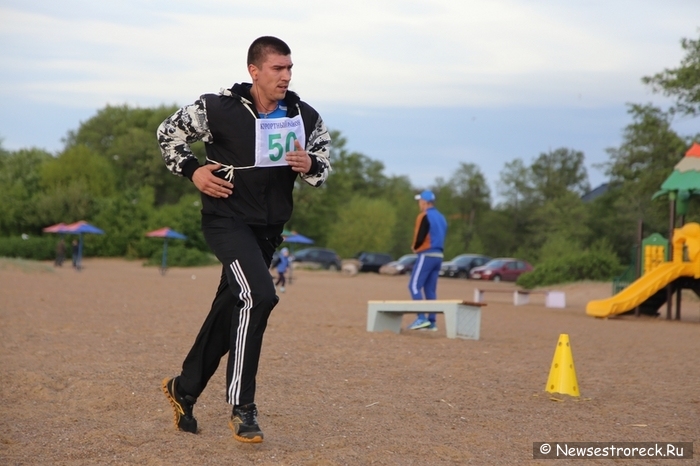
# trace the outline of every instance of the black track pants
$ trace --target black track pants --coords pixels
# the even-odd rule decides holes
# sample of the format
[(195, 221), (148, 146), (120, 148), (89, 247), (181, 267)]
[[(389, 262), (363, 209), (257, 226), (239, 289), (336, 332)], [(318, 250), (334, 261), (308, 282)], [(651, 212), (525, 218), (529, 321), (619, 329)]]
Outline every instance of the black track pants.
[(181, 375), (178, 381), (183, 393), (198, 397), (204, 389), (216, 370), (222, 357), (228, 352), (227, 378), (227, 402), (236, 406), (253, 402), (255, 397), (256, 377), (264, 333), (270, 313), (278, 301), (269, 268), (275, 248), (281, 243), (282, 225), (277, 228), (253, 228), (234, 218), (202, 215), (202, 228), (206, 241), (223, 266), (221, 280), (211, 308), (188, 355), (184, 361)]

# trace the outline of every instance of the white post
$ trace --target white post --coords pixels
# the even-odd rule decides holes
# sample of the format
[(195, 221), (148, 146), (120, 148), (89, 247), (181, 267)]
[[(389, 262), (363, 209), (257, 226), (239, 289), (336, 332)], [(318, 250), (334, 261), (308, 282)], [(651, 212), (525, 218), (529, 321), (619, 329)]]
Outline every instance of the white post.
[(549, 308), (565, 308), (566, 304), (565, 293), (562, 291), (550, 291), (546, 293), (545, 306)]
[(515, 306), (524, 305), (529, 304), (529, 292), (516, 290), (515, 292), (514, 290), (513, 302)]

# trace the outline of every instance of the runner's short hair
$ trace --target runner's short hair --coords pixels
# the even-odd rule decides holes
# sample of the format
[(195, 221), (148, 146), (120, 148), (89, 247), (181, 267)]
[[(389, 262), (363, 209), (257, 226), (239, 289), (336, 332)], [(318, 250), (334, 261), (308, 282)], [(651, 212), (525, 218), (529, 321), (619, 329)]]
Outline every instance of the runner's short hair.
[(291, 50), (285, 42), (278, 38), (271, 36), (262, 36), (253, 41), (248, 50), (247, 61), (248, 66), (252, 64), (259, 68), (268, 54), (273, 53), (286, 56), (291, 54)]

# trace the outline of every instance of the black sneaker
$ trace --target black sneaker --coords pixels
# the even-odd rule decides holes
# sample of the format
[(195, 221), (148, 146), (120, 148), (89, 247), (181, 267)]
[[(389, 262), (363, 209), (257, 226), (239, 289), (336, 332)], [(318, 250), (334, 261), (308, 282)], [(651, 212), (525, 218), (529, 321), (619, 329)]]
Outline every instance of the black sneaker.
[(259, 443), (263, 441), (264, 436), (257, 422), (257, 409), (255, 403), (250, 403), (246, 405), (238, 406), (233, 408), (232, 416), (229, 422), (229, 426), (233, 431), (233, 435), (236, 440), (247, 443)]
[(197, 422), (192, 413), (193, 407), (197, 399), (189, 395), (184, 396), (180, 396), (176, 389), (176, 383), (177, 377), (173, 378), (167, 378), (162, 381), (162, 389), (173, 409), (174, 413), (174, 423), (177, 429), (187, 432), (193, 433), (197, 433)]

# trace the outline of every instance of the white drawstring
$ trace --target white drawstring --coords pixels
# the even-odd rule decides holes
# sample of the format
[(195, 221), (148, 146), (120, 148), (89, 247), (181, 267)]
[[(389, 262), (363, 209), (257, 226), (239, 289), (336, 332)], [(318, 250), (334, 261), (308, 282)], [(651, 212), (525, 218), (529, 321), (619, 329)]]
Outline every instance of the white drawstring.
[(212, 164), (216, 164), (222, 166), (214, 172), (225, 172), (225, 178), (228, 182), (233, 183), (234, 175), (234, 170), (248, 169), (255, 168), (255, 166), (237, 167), (230, 165), (223, 164), (219, 162), (212, 160), (207, 157), (206, 160)]

